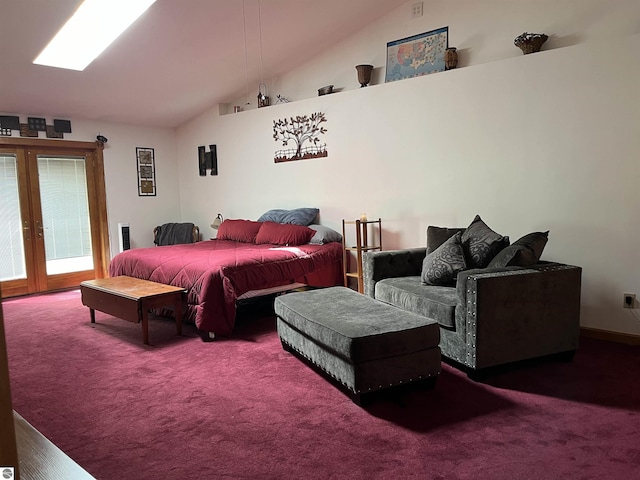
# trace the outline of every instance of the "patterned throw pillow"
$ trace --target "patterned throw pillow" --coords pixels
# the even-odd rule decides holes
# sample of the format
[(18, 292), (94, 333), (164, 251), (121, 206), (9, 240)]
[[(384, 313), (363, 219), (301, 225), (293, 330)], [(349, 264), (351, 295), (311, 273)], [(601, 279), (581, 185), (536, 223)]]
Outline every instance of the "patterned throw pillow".
[(462, 243), (468, 264), (470, 268), (485, 268), (497, 253), (509, 245), (509, 237), (500, 235), (487, 226), (482, 220), (478, 214), (462, 235)]
[(548, 235), (549, 231), (544, 232), (534, 232), (526, 235), (516, 241), (511, 245), (500, 251), (490, 262), (488, 268), (500, 268), (508, 266), (520, 266), (525, 267), (537, 263), (548, 240)]
[(423, 262), (421, 278), (423, 283), (431, 285), (453, 285), (459, 272), (467, 268), (461, 240), (462, 233), (458, 232), (447, 240), (435, 250), (426, 256)]

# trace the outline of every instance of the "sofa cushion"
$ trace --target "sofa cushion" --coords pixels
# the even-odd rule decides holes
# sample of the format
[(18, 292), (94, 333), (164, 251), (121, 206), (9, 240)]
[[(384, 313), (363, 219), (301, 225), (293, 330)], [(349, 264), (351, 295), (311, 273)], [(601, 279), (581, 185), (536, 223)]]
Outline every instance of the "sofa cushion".
[(461, 241), (461, 232), (458, 232), (448, 239), (435, 250), (431, 253), (427, 254), (423, 262), (421, 278), (423, 283), (431, 285), (453, 285), (458, 272), (466, 268), (465, 258)]
[(456, 287), (436, 286), (423, 284), (420, 276), (409, 276), (405, 277), (389, 278), (378, 281), (375, 286), (375, 299), (432, 319), (436, 321), (443, 326), (452, 328), (455, 324), (455, 311), (457, 300)]
[(504, 248), (509, 245), (509, 237), (503, 236), (497, 233), (487, 226), (480, 216), (478, 214), (462, 235), (462, 242), (467, 260), (467, 264), (469, 268), (482, 268), (486, 267), (496, 254)]
[(427, 254), (432, 253), (447, 240), (454, 235), (459, 232), (464, 232), (465, 228), (451, 228), (432, 226), (428, 226), (426, 235), (427, 239)]
[(522, 237), (509, 246), (500, 251), (491, 261), (488, 266), (490, 268), (512, 266), (529, 266), (538, 263), (544, 248), (548, 240), (548, 235), (549, 231), (544, 232), (533, 232)]

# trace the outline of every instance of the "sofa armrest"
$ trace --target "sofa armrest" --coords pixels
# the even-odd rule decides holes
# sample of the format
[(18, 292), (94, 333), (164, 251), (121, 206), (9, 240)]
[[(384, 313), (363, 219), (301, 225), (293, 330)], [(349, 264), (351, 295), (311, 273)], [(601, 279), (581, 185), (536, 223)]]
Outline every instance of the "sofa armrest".
[[(523, 268), (466, 271), (458, 280), (459, 303), (464, 301), (464, 306), (456, 316), (456, 331), (464, 335), (463, 344), (453, 354), (454, 360), (473, 368), (483, 368), (501, 364), (574, 350), (578, 347), (580, 315), (581, 267), (554, 263), (541, 263)], [(461, 291), (465, 296), (460, 298)]]
[(407, 276), (417, 276), (421, 275), (423, 261), (426, 255), (426, 247), (420, 248), (367, 252), (363, 253), (363, 272), (364, 294), (373, 298), (375, 291), (375, 284), (382, 279)]

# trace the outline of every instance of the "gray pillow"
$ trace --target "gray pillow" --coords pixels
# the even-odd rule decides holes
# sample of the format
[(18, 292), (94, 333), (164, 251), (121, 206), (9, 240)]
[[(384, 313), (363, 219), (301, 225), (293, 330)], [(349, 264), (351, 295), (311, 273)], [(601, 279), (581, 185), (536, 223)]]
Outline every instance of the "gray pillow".
[(448, 239), (454, 235), (459, 232), (464, 232), (465, 228), (451, 228), (432, 226), (428, 226), (427, 231), (427, 248), (426, 253), (428, 254), (434, 251)]
[(524, 267), (532, 265), (538, 262), (541, 256), (543, 250), (548, 240), (548, 235), (549, 231), (544, 232), (534, 232), (524, 236), (502, 250), (491, 260), (488, 266), (490, 268), (500, 268), (508, 266), (520, 266)]
[(485, 268), (497, 253), (509, 245), (509, 237), (500, 235), (487, 226), (477, 214), (472, 222), (462, 235), (462, 243), (467, 262), (470, 268)]
[(278, 223), (289, 224), (293, 224), (305, 226), (312, 224), (320, 210), (316, 208), (298, 208), (290, 210), (280, 209), (273, 209), (266, 212), (256, 221), (260, 222), (264, 222), (268, 221)]
[(323, 244), (333, 242), (342, 242), (342, 235), (336, 231), (328, 227), (320, 225), (309, 225), (309, 229), (310, 228), (316, 231), (316, 232), (309, 242), (309, 243), (314, 244)]
[(461, 232), (458, 232), (447, 240), (435, 250), (427, 255), (423, 261), (421, 279), (424, 284), (435, 285), (454, 285), (458, 272), (467, 268), (461, 240)]

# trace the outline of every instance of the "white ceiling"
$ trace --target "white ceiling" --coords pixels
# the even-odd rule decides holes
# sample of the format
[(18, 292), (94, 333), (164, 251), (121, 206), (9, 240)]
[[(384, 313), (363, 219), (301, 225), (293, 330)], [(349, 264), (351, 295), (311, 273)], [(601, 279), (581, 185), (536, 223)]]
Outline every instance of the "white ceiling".
[[(262, 36), (262, 72), (264, 77), (281, 75), (406, 2), (406, 0), (259, 0), (159, 0), (82, 73), (31, 64), (33, 60), (80, 4), (82, 0), (0, 0), (0, 112), (48, 116), (59, 118), (77, 118), (165, 127), (175, 127), (218, 103), (227, 103), (245, 94), (247, 85), (257, 85), (260, 80), (260, 36)], [(249, 69), (245, 68), (245, 22), (247, 33), (247, 54)]]

